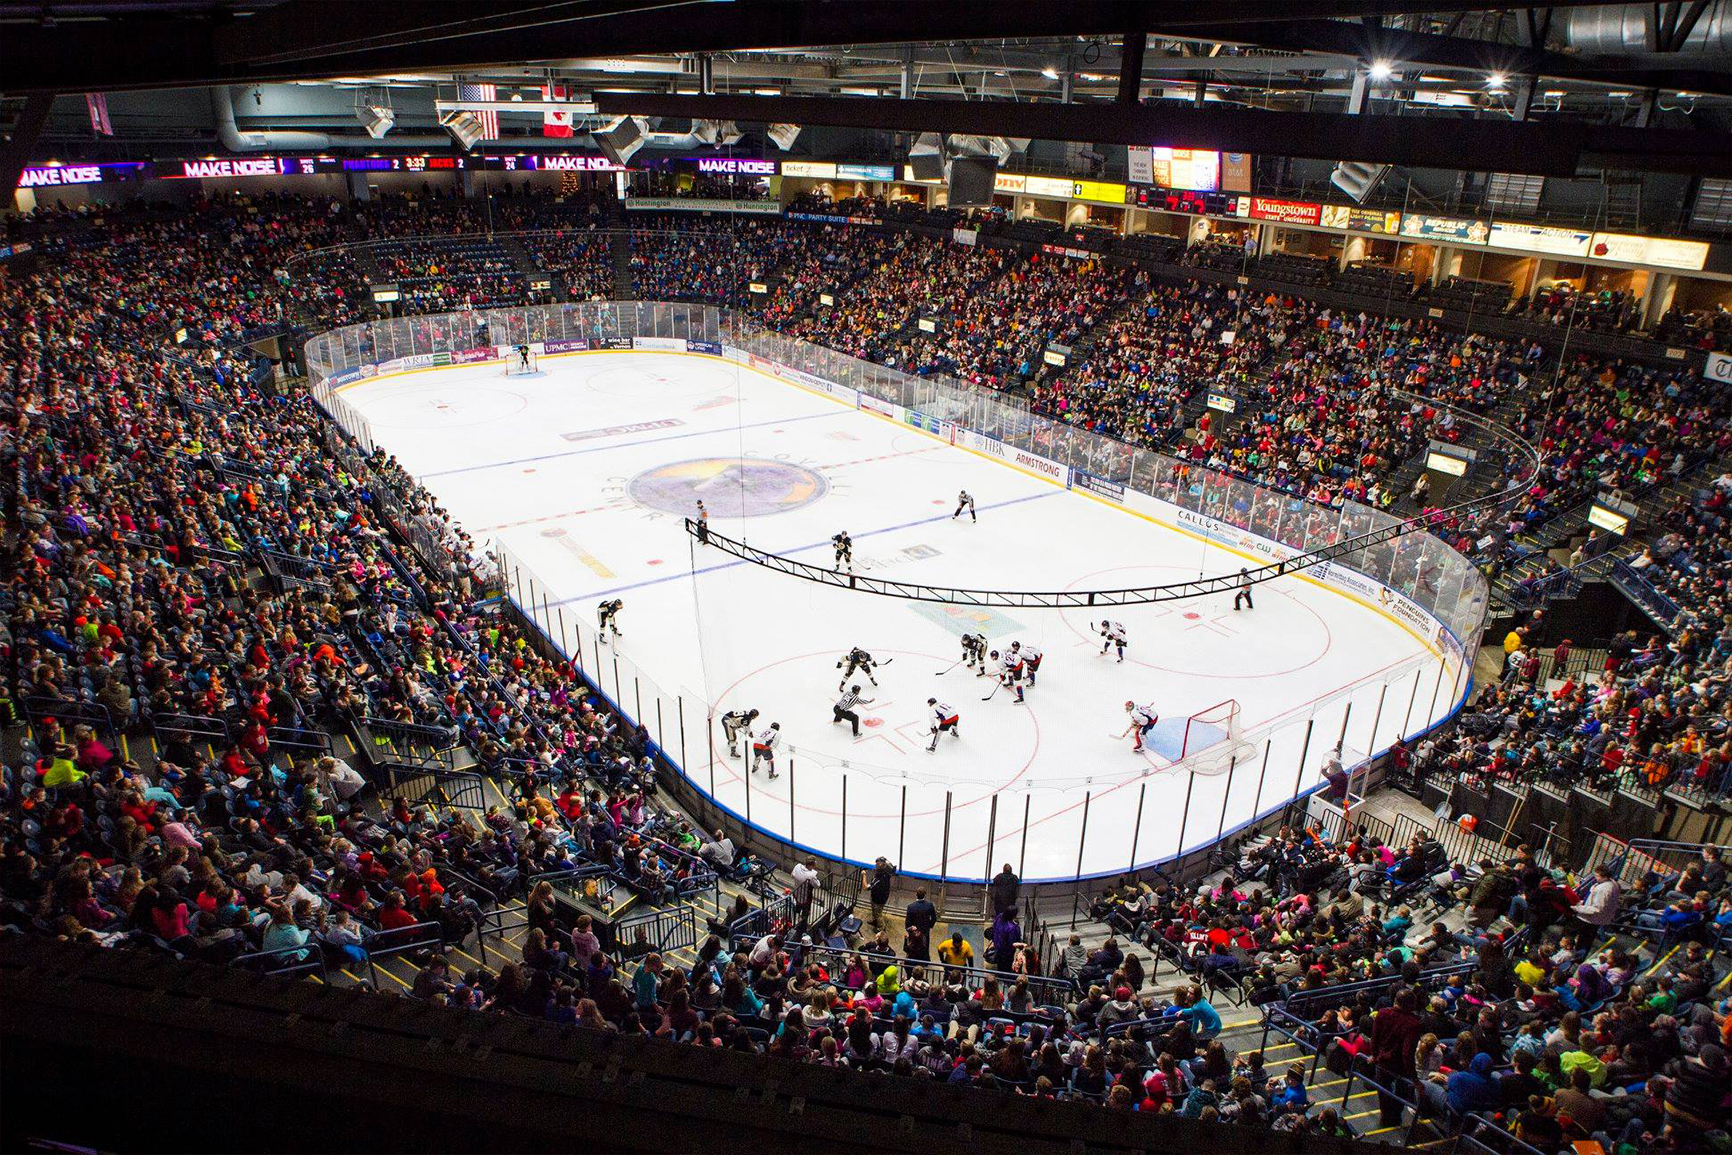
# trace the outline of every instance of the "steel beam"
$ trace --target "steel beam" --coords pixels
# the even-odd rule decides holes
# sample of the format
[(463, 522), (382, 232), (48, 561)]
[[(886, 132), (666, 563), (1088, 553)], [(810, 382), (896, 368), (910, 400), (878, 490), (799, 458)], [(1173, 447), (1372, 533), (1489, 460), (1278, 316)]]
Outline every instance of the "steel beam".
[(1465, 156), (1487, 170), (1564, 177), (1608, 169), (1732, 176), (1732, 137), (1722, 132), (1610, 127), (1552, 118), (1542, 124), (1445, 116), (1344, 115), (1213, 106), (1198, 108), (1169, 102), (1100, 105), (880, 98), (701, 96), (598, 92), (594, 97), (602, 115), (641, 115), (953, 133), (1131, 145), (1156, 140), (1179, 146), (1308, 158), (1443, 168)]
[[(1062, 4), (1005, 4), (996, 0), (955, 0), (941, 4), (910, 4), (903, 0), (857, 0), (848, 4), (815, 4), (805, 0), (745, 0), (729, 4), (683, 4), (674, 12), (655, 0), (603, 0), (585, 5), (473, 0), (403, 0), (387, 6), (350, 0), (291, 0), (238, 15), (224, 9), (211, 18), (128, 13), (123, 19), (7, 24), (5, 92), (115, 90), (514, 65), (533, 60), (824, 46), (1117, 35), (1152, 21), (1146, 0), (1069, 0)], [(1307, 19), (1485, 10), (1486, 0), (1310, 0), (1301, 7), (1288, 0), (1235, 0), (1231, 13), (1235, 26), (1291, 22), (1298, 7)], [(1170, 0), (1158, 9), (1159, 29), (1167, 32), (1215, 25), (1223, 15), (1219, 0)], [(1605, 0), (1509, 0), (1504, 9), (1571, 7)]]

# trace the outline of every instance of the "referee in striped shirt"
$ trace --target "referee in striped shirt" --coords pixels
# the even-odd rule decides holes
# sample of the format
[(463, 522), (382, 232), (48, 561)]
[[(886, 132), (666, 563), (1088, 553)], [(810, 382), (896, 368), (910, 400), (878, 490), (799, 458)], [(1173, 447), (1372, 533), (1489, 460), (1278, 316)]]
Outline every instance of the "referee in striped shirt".
[(860, 733), (860, 718), (853, 708), (859, 704), (871, 704), (875, 699), (861, 697), (861, 687), (856, 683), (844, 693), (833, 708), (833, 723), (847, 722), (851, 724), (853, 736), (858, 738)]

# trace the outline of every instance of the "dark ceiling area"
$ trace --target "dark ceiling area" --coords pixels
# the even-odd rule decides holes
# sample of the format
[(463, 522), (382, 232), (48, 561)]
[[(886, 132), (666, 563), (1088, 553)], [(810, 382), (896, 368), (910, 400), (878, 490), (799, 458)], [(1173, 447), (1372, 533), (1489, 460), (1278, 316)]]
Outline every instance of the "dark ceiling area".
[[(893, 132), (942, 131), (1107, 144), (1160, 143), (1311, 158), (1450, 167), (1450, 158), (1472, 156), (1475, 169), (1556, 176), (1616, 171), (1732, 176), (1732, 0), (1686, 0), (1641, 4), (1570, 0), (1545, 4), (1352, 0), (1131, 3), (1103, 0), (1046, 3), (771, 0), (654, 3), (641, 0), (551, 0), (539, 3), (360, 3), (347, 0), (0, 3), (0, 76), (12, 148), (28, 135), (45, 95), (252, 86), (253, 105), (236, 108), (255, 130), (309, 130), (321, 113), (309, 99), (264, 101), (261, 90), (328, 83), (351, 94), (374, 87), (404, 102), (462, 80), (526, 86), (559, 82), (594, 103), (594, 116), (737, 121), (743, 128), (779, 122)], [(168, 137), (173, 113), (138, 114), (140, 129)]]

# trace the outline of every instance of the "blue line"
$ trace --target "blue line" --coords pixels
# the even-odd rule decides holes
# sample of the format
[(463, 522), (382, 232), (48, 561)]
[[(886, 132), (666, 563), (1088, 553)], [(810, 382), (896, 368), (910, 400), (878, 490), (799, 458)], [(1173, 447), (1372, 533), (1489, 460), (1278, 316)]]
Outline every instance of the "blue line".
[(421, 475), (423, 480), (507, 466), (607, 451), (616, 449), (730, 432), (734, 430), (786, 424), (840, 415), (847, 410), (839, 410), (835, 413), (825, 412), (711, 429), (707, 429), (594, 446), (585, 448), (446, 470)]
[[(627, 585), (567, 598), (549, 604), (556, 607), (591, 598), (604, 598), (624, 592), (744, 565), (756, 563), (742, 559), (687, 572), (667, 575)], [(865, 538), (950, 519), (953, 515), (939, 515), (868, 531), (854, 536)], [(1015, 505), (1051, 496), (1063, 491), (1054, 489), (1000, 502), (980, 506), (988, 510)], [(789, 550), (784, 556), (819, 548), (829, 545), (829, 539)]]

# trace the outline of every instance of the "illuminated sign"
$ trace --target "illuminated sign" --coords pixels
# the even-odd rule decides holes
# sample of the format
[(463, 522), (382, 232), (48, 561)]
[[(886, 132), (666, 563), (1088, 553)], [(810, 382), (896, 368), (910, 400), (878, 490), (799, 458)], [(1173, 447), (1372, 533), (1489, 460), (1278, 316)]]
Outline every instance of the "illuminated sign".
[(370, 286), (374, 303), (388, 303), (400, 300), (400, 290), (398, 285), (393, 283), (379, 284)]
[(1221, 153), (1211, 150), (1155, 147), (1131, 150), (1131, 180), (1174, 189), (1207, 192), (1218, 190), (1220, 182)]
[(819, 303), (824, 306), (833, 306), (836, 300), (832, 294), (822, 291), (819, 295)]
[(1702, 375), (1705, 379), (1732, 385), (1732, 354), (1711, 352), (1707, 355)]
[(1319, 224), (1321, 217), (1322, 206), (1316, 203), (1282, 200), (1270, 198), (1241, 196), (1237, 198), (1234, 208), (1237, 216), (1292, 224)]
[(758, 294), (766, 294), (768, 290), (767, 283), (753, 281), (748, 283), (748, 289), (751, 293)]
[(1696, 271), (1704, 267), (1710, 246), (1703, 242), (1612, 233), (1595, 233), (1590, 244), (1589, 255), (1596, 258), (1630, 263)]
[(1074, 182), (1069, 179), (1037, 176), (1026, 176), (1023, 191), (1030, 195), (1063, 198), (1071, 198)]
[(836, 178), (888, 182), (896, 179), (896, 168), (892, 165), (839, 164), (834, 165)]
[(259, 158), (213, 159), (182, 162), (180, 177), (195, 179), (232, 179), (245, 177), (282, 175), (285, 171), (276, 157), (260, 157)]
[(604, 156), (555, 155), (527, 156), (523, 158), (527, 168), (537, 168), (544, 171), (568, 171), (573, 172), (596, 171), (614, 172), (627, 171), (626, 166), (616, 164)]
[(100, 164), (84, 165), (61, 165), (23, 168), (19, 184), (20, 188), (57, 187), (102, 183), (105, 178)]
[(1120, 205), (1126, 203), (1127, 186), (1119, 183), (1080, 180), (1072, 182), (1071, 198)]
[(1519, 223), (1499, 222), (1489, 225), (1489, 243), (1494, 246), (1533, 252), (1579, 257), (1586, 256), (1592, 236), (1589, 232), (1567, 228)]
[(931, 334), (936, 332), (936, 321), (929, 318), (920, 318), (917, 322), (917, 326), (920, 331)]
[(1426, 464), (1428, 469), (1451, 476), (1460, 477), (1464, 475), (1469, 464), (1462, 459), (1438, 452), (1428, 453)]
[(742, 175), (775, 175), (777, 168), (776, 162), (769, 160), (755, 160), (717, 157), (701, 157), (695, 159), (700, 172), (709, 172)]
[(1067, 363), (1066, 355), (1052, 348), (1048, 348), (1043, 353), (1043, 362), (1049, 366), (1062, 367)]
[(1206, 398), (1206, 408), (1226, 414), (1235, 413), (1237, 408), (1237, 400), (1231, 395), (1219, 392), (1209, 391)]
[(1592, 525), (1620, 536), (1625, 535), (1631, 520), (1629, 516), (1597, 501), (1591, 506), (1587, 521)]
[(821, 179), (834, 179), (837, 174), (837, 167), (833, 162), (782, 161), (780, 174), (786, 177), (803, 177)]
[(1323, 227), (1388, 235), (1394, 235), (1400, 232), (1401, 214), (1393, 211), (1373, 210), (1337, 205), (1324, 205), (1320, 220)]
[(1403, 236), (1479, 245), (1486, 244), (1490, 228), (1482, 221), (1408, 213), (1402, 216), (1400, 226)]

